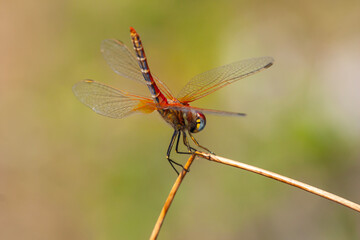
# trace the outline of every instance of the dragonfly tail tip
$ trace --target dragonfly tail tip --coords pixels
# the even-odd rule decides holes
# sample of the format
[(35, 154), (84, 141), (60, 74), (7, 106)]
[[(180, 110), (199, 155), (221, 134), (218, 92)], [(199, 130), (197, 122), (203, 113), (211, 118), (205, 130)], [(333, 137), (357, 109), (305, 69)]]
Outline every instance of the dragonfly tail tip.
[(130, 26), (130, 32), (132, 33), (136, 33), (135, 29), (134, 28)]

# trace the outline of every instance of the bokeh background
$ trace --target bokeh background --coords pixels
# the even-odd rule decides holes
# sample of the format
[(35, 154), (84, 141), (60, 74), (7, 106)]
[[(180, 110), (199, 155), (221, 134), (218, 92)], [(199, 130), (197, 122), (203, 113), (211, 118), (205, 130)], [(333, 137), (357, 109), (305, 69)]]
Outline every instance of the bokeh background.
[[(195, 106), (248, 113), (246, 118), (207, 116), (208, 123), (205, 130), (197, 135), (199, 141), (219, 155), (261, 167), (314, 185), (359, 203), (360, 195), (360, 1), (339, 1), (231, 1), (52, 1), (38, 0), (32, 1), (1, 1), (0, 14), (1, 37), (0, 74), (0, 239), (145, 239), (149, 237), (165, 199), (176, 176), (164, 157), (172, 132), (156, 113), (148, 115), (134, 115), (122, 120), (115, 120), (97, 115), (78, 101), (71, 91), (71, 86), (80, 80), (90, 78), (133, 92), (146, 92), (146, 88), (114, 74), (102, 58), (99, 49), (100, 42), (107, 38), (117, 38), (130, 45), (129, 26), (133, 26), (141, 35), (152, 71), (176, 93), (192, 76), (212, 68), (243, 59), (262, 56), (272, 56), (275, 60), (274, 67), (238, 82), (194, 103)], [(360, 215), (354, 211), (305, 192), (254, 174), (203, 160), (194, 163), (179, 192), (162, 228), (159, 239), (360, 239)], [(178, 161), (184, 163), (186, 159), (182, 156), (175, 156)]]

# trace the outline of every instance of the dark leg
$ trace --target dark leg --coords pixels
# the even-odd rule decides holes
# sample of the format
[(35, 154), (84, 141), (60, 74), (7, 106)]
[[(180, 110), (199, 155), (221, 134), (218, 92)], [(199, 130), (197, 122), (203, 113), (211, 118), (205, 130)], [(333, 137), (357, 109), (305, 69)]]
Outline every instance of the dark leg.
[(191, 134), (189, 131), (189, 135), (190, 137), (197, 146), (203, 149), (212, 154), (215, 154), (206, 148), (200, 145), (197, 141)]
[(175, 130), (172, 137), (168, 148), (166, 157), (172, 167), (179, 176), (179, 173), (175, 167), (174, 164), (183, 168), (184, 170), (184, 167), (180, 164), (176, 162), (171, 159), (170, 158), (170, 154), (174, 143), (177, 136), (180, 135), (180, 132), (176, 130)]
[(184, 145), (188, 148), (189, 153), (194, 153), (192, 152), (198, 151), (194, 148), (192, 148), (188, 141), (187, 137), (185, 132), (183, 132), (183, 141)]
[[(182, 152), (178, 150), (179, 142), (181, 135), (182, 132), (179, 132), (177, 139), (176, 148), (175, 149), (177, 153), (182, 154), (192, 154), (192, 152), (190, 151), (186, 152)], [(185, 146), (187, 146), (185, 143), (184, 141)], [(185, 134), (184, 131), (183, 134)]]

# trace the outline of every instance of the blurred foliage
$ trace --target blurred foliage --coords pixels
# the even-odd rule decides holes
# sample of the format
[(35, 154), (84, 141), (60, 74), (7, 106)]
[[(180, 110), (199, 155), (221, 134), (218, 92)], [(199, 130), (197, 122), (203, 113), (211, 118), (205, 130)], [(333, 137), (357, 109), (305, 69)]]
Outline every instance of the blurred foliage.
[[(81, 104), (73, 95), (71, 88), (78, 80), (90, 78), (133, 92), (146, 92), (145, 88), (114, 74), (102, 58), (98, 47), (102, 39), (117, 38), (130, 45), (129, 26), (134, 27), (142, 37), (152, 71), (176, 93), (192, 76), (212, 68), (242, 59), (268, 55), (275, 58), (275, 65), (269, 69), (235, 84), (194, 103), (195, 106), (248, 113), (245, 119), (208, 116), (207, 128), (197, 135), (198, 141), (218, 154), (292, 177), (360, 203), (360, 119), (359, 71), (360, 54), (360, 1), (219, 1), (50, 1), (38, 0), (30, 2), (4, 0), (0, 9), (1, 42), (0, 73), (0, 106), (2, 110), (0, 122), (0, 239), (143, 239), (149, 237), (167, 194), (176, 176), (164, 157), (172, 132), (156, 113), (149, 115), (136, 115), (118, 121), (97, 115)], [(359, 214), (318, 197), (253, 174), (199, 160), (194, 163), (175, 200), (160, 234), (161, 239), (360, 239)], [(184, 162), (185, 156), (176, 156), (177, 161)]]

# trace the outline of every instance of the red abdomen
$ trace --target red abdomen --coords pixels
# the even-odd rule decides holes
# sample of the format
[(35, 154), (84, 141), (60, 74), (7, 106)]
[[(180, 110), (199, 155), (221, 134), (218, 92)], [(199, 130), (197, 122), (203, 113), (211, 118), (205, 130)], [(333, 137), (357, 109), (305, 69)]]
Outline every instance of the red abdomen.
[(148, 87), (150, 91), (152, 97), (155, 103), (167, 103), (167, 98), (163, 95), (154, 81), (149, 68), (143, 46), (139, 36), (135, 30), (131, 26), (130, 28), (130, 33), (131, 37), (137, 57), (140, 68), (143, 76), (146, 81)]

